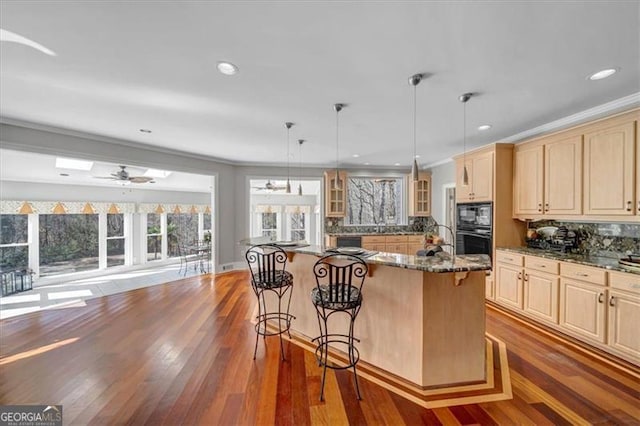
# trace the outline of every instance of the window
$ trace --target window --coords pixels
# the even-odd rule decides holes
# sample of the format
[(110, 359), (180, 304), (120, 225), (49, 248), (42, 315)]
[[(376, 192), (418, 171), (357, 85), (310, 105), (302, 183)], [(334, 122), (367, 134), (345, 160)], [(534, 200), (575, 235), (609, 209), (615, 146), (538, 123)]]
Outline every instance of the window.
[(15, 215), (0, 215), (0, 270), (26, 269), (28, 266), (28, 216), (24, 214), (17, 214)]
[(180, 255), (180, 251), (179, 246), (185, 246), (192, 245), (198, 241), (198, 214), (187, 214), (182, 213), (178, 214), (167, 214), (167, 225), (168, 253), (169, 257), (176, 257)]
[(278, 231), (277, 222), (277, 212), (265, 212), (260, 214), (261, 216), (261, 224), (262, 236), (271, 237), (272, 240), (277, 240), (278, 236), (277, 235)]
[(125, 264), (125, 239), (124, 214), (107, 214), (107, 267), (117, 266)]
[(358, 225), (397, 224), (404, 222), (404, 215), (402, 198), (403, 190), (403, 178), (378, 178), (350, 177), (347, 181), (347, 214), (345, 220), (345, 224)]
[(210, 232), (212, 228), (211, 215), (210, 213), (204, 213), (203, 216), (203, 231), (205, 232), (209, 231)]
[(98, 214), (44, 214), (39, 217), (40, 276), (45, 276), (99, 269), (99, 227)]
[(147, 261), (158, 260), (162, 258), (162, 227), (161, 214), (153, 213), (147, 213)]
[(305, 225), (306, 221), (306, 217), (304, 212), (295, 212), (290, 214), (290, 218), (291, 240), (295, 241), (302, 240), (306, 240), (306, 227)]

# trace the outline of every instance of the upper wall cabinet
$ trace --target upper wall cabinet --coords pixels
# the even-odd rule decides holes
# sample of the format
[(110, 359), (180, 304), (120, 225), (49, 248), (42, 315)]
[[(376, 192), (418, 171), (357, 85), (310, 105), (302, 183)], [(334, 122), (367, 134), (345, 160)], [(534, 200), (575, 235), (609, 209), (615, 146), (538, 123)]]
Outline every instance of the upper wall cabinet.
[[(471, 153), (457, 159), (456, 164), (456, 202), (481, 202), (493, 200), (494, 155), (493, 151), (481, 153)], [(464, 185), (464, 166), (466, 165), (468, 180), (468, 185)]]
[(635, 126), (634, 121), (611, 126), (604, 127), (585, 134), (585, 153), (584, 176), (585, 181), (584, 196), (585, 214), (596, 215), (634, 215), (637, 210), (635, 203), (635, 186), (636, 182), (634, 164), (636, 155)]
[(346, 214), (346, 201), (347, 173), (342, 171), (338, 172), (338, 179), (341, 185), (336, 185), (336, 172), (333, 170), (324, 172), (325, 196), (325, 209), (326, 217), (344, 217)]
[(578, 135), (564, 138), (553, 137), (539, 140), (535, 143), (518, 145), (515, 149), (514, 210), (514, 215), (529, 217), (543, 215), (578, 215), (582, 213), (582, 137)]
[(559, 133), (517, 145), (514, 151), (514, 217), (521, 219), (534, 219), (542, 216), (555, 219), (573, 219), (618, 220), (622, 217), (632, 221), (640, 220), (640, 159), (637, 124), (639, 114), (636, 110), (584, 125)]
[(432, 189), (431, 180), (431, 173), (425, 172), (420, 172), (417, 181), (413, 181), (411, 174), (409, 177), (409, 216), (413, 216), (422, 217), (431, 216), (431, 193)]

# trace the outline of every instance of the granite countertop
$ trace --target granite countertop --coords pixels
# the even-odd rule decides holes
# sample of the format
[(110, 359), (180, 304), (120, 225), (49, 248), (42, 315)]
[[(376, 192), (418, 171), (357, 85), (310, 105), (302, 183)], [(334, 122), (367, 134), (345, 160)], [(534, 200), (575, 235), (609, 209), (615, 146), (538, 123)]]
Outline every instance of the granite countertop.
[(640, 274), (640, 270), (626, 268), (618, 263), (618, 258), (575, 254), (568, 254), (539, 249), (524, 247), (500, 247), (496, 249), (527, 255), (530, 255), (549, 259), (595, 267), (629, 273)]
[[(428, 272), (443, 273), (454, 272), (490, 270), (492, 266), (489, 256), (485, 255), (456, 255), (453, 263), (450, 254), (442, 252), (428, 257), (380, 252), (366, 252), (362, 258), (367, 264), (376, 264), (407, 269), (413, 269)], [(296, 247), (281, 247), (286, 251), (314, 255), (320, 257), (327, 254), (325, 246), (317, 246)]]

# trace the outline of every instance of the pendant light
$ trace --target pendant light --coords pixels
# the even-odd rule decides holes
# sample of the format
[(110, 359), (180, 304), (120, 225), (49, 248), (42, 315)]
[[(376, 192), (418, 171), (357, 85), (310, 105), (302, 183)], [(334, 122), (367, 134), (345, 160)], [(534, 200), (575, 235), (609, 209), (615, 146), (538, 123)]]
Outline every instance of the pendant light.
[(468, 100), (472, 97), (473, 93), (465, 93), (459, 96), (459, 101), (463, 103), (463, 185), (467, 186), (469, 184), (469, 180), (468, 171), (466, 165), (466, 104)]
[(336, 113), (336, 165), (335, 172), (334, 189), (341, 189), (343, 184), (344, 183), (340, 180), (339, 173), (339, 166), (338, 168), (339, 162), (339, 112), (347, 105), (339, 103), (334, 104), (334, 109)]
[(287, 174), (286, 193), (291, 194), (290, 173), (290, 142), (289, 144), (290, 128), (295, 124), (290, 122), (285, 122), (285, 126), (287, 129)]
[(302, 171), (303, 173), (302, 164), (302, 146), (305, 141), (304, 139), (300, 139), (298, 140), (299, 146), (299, 180), (300, 180), (298, 188), (298, 195), (301, 196), (303, 195), (301, 180), (302, 182)]
[(412, 174), (412, 181), (418, 181), (419, 177), (418, 173), (419, 171), (416, 154), (417, 154), (416, 130), (417, 114), (416, 116), (417, 95), (416, 90), (417, 86), (421, 81), (424, 75), (420, 74), (416, 74), (411, 76), (408, 81), (411, 86), (413, 86), (413, 151)]

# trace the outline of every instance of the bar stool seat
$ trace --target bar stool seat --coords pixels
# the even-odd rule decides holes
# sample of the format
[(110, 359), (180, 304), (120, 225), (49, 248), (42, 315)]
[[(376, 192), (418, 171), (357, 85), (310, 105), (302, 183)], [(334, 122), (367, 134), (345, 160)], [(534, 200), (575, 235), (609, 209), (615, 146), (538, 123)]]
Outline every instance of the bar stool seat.
[[(359, 361), (360, 355), (355, 343), (360, 341), (354, 335), (354, 324), (363, 302), (362, 287), (369, 267), (363, 260), (355, 256), (340, 254), (331, 254), (318, 260), (314, 266), (313, 270), (316, 280), (316, 286), (311, 292), (311, 300), (316, 310), (320, 335), (311, 341), (317, 342), (315, 353), (318, 363), (323, 369), (320, 398), (322, 402), (327, 368), (334, 369), (353, 369), (356, 394), (358, 399), (361, 399), (357, 376), (356, 365)], [(335, 315), (346, 315), (348, 319), (348, 330), (337, 330), (333, 327), (329, 327), (329, 319)], [(341, 350), (346, 354), (347, 358), (343, 365), (332, 364), (328, 358), (330, 349)]]
[[(291, 321), (296, 318), (289, 313), (294, 278), (292, 274), (286, 270), (287, 255), (281, 248), (272, 244), (259, 244), (250, 248), (245, 255), (251, 274), (251, 286), (257, 298), (258, 304), (258, 312), (255, 325), (256, 337), (253, 359), (256, 359), (258, 340), (258, 336), (262, 335), (264, 337), (278, 335), (280, 340), (281, 360), (285, 360), (282, 334), (286, 332), (290, 336)], [(272, 306), (277, 300), (277, 306)], [(267, 299), (271, 301), (267, 305)]]

